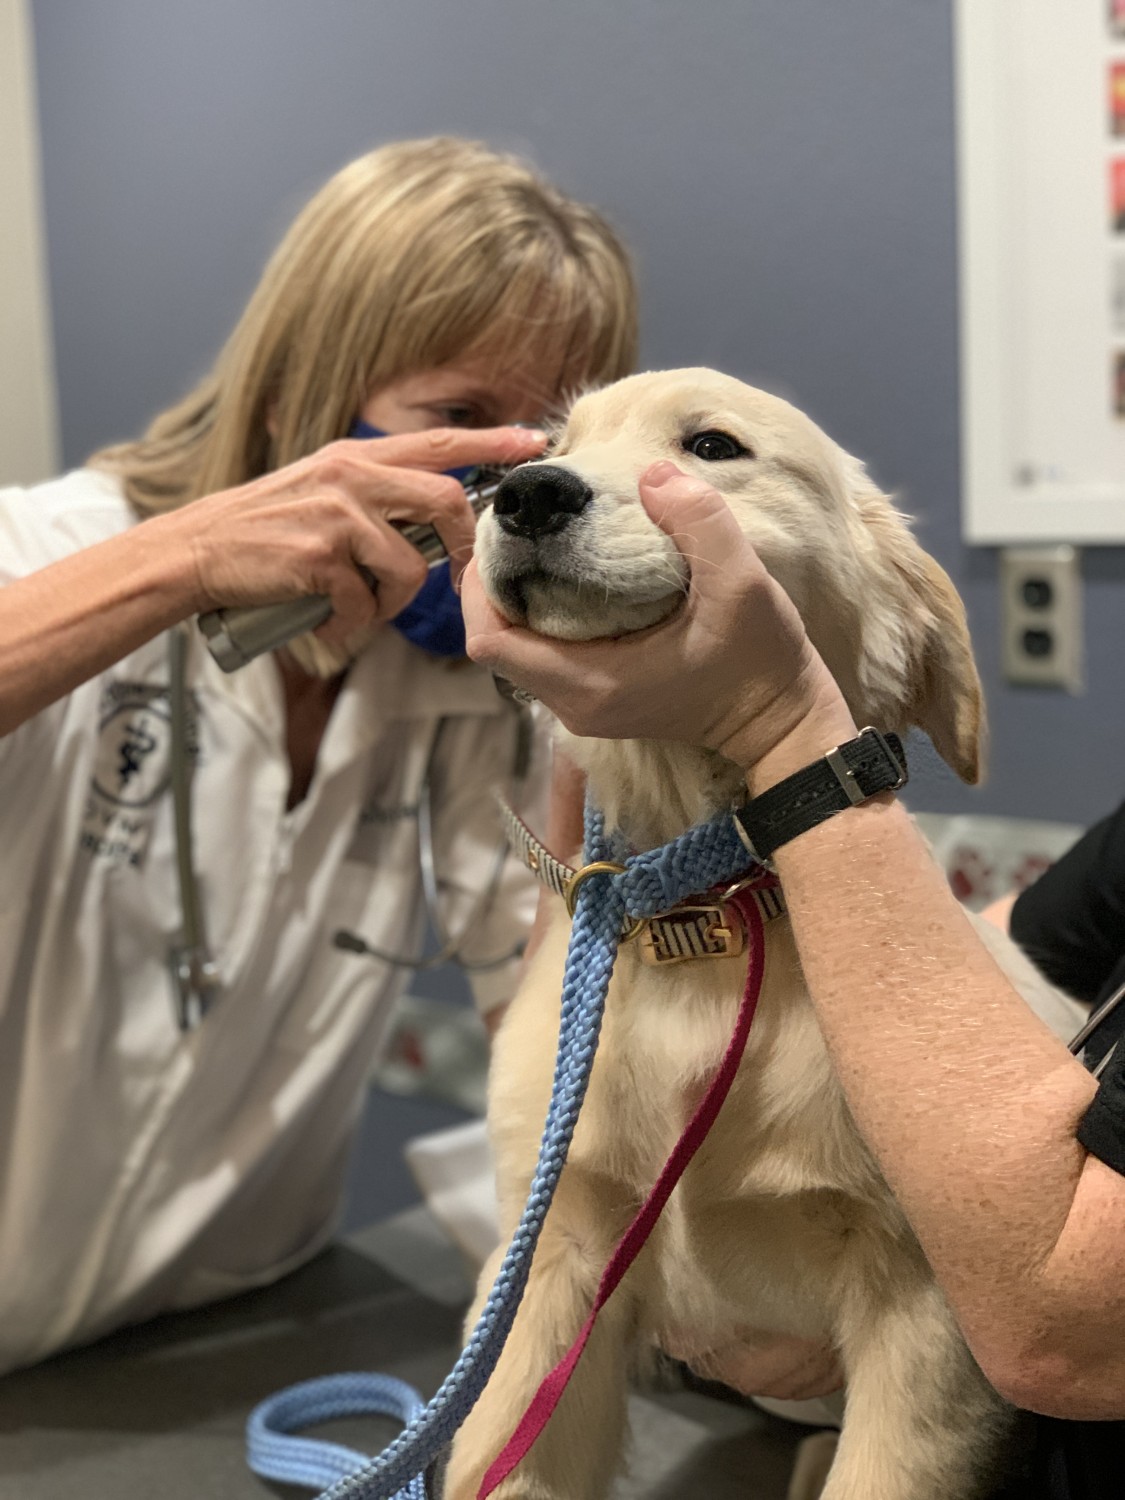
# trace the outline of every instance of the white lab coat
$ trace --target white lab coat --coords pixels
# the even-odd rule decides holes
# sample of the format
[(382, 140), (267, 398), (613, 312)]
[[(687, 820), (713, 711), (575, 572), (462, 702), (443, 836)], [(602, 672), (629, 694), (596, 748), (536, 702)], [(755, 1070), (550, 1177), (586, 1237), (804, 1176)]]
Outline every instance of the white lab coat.
[[(166, 642), (153, 641), (0, 741), (0, 1371), (163, 1309), (195, 1304), (270, 1280), (315, 1252), (332, 1234), (353, 1126), (403, 973), (332, 946), (332, 934), (342, 927), (391, 952), (416, 951), (422, 926), (416, 813), (419, 787), (434, 740), (435, 848), (454, 927), (485, 883), (499, 835), (490, 790), (513, 763), (514, 713), (475, 665), (432, 659), (387, 628), (350, 672), (327, 727), (309, 796), (289, 813), (282, 696), (274, 663), (264, 658), (227, 678), (199, 644), (190, 654), (188, 677), (197, 751), (193, 783), (195, 856), (209, 941), (220, 971), (222, 994), (199, 1030), (183, 1035), (174, 1018), (167, 953), (180, 925), (170, 792)], [(0, 585), (132, 524), (115, 480), (82, 470), (31, 490), (0, 490)], [(528, 928), (535, 905), (534, 881), (510, 859), (500, 897), (475, 934), (473, 957), (508, 951)], [(478, 977), (477, 1000), (485, 1008), (509, 996), (516, 962)]]

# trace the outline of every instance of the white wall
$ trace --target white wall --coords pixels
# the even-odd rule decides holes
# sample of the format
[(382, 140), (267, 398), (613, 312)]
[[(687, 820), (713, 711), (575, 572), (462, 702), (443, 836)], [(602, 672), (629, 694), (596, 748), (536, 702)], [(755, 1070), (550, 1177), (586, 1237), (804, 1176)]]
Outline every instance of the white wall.
[(48, 477), (58, 468), (58, 427), (42, 213), (39, 138), (31, 25), (26, 0), (0, 0), (0, 204), (4, 205), (0, 218), (0, 484), (25, 483)]

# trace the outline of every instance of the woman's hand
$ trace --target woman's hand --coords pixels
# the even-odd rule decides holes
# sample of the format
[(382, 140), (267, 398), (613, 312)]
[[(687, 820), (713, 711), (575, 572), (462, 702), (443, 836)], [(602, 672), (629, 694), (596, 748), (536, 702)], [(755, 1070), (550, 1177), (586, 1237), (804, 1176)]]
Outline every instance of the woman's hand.
[(655, 627), (616, 639), (566, 643), (545, 638), (506, 621), (486, 599), (474, 564), (465, 571), (463, 593), (469, 655), (543, 701), (569, 729), (581, 736), (683, 740), (717, 750), (745, 768), (782, 749), (793, 736), (825, 739), (816, 754), (856, 732), (835, 682), (808, 639), (800, 617), (780, 586), (769, 575), (719, 493), (662, 460), (640, 476), (640, 498), (652, 520), (671, 537), (690, 564), (691, 585), (681, 608)]
[[(372, 623), (396, 615), (426, 579), (426, 563), (390, 522), (423, 520), (435, 526), (452, 555), (455, 573), (472, 545), (475, 523), (461, 484), (440, 470), (478, 463), (508, 465), (534, 457), (543, 449), (543, 434), (521, 429), (438, 429), (365, 441), (344, 440), (286, 468), (158, 516), (0, 587), (0, 737), (174, 623), (214, 607), (275, 603), (311, 594), (330, 595), (335, 615), (320, 630), (327, 642), (344, 647)], [(357, 569), (368, 568), (379, 586), (374, 593)]]
[[(329, 595), (335, 614), (321, 630), (326, 640), (344, 643), (361, 628), (396, 615), (413, 598), (428, 576), (426, 561), (391, 522), (424, 522), (434, 525), (458, 571), (471, 552), (476, 522), (459, 481), (441, 470), (477, 463), (507, 466), (537, 456), (545, 441), (542, 434), (512, 427), (482, 430), (438, 429), (368, 440), (341, 440), (298, 462), (232, 490), (208, 496), (180, 510), (144, 523), (145, 528), (161, 528), (169, 546), (180, 549), (193, 570), (194, 610), (277, 602), (310, 594)], [(359, 567), (374, 575), (378, 588), (371, 590)]]

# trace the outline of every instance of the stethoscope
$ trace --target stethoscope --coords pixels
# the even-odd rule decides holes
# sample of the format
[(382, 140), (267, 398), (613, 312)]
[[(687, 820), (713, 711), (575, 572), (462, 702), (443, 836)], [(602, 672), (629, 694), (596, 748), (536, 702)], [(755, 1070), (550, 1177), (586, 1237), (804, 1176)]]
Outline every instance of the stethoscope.
[[(1073, 1055), (1078, 1056), (1090, 1038), (1116, 1011), (1125, 997), (1125, 983), (1122, 983), (1093, 1013), (1069, 1044), (1069, 1049)], [(1118, 1037), (1090, 1071), (1094, 1079), (1100, 1079), (1116, 1053), (1120, 1041)]]
[(181, 1032), (196, 1030), (217, 997), (221, 986), (219, 973), (207, 943), (202, 905), (193, 854), (192, 793), (193, 762), (188, 750), (188, 692), (186, 680), (188, 633), (183, 625), (168, 631), (170, 739), (170, 769), (176, 862), (181, 912), (180, 940), (169, 947), (168, 958), (176, 1017)]
[[(389, 952), (372, 945), (356, 933), (338, 928), (333, 937), (334, 945), (342, 950), (365, 955), (392, 966), (422, 973), (454, 961), (466, 973), (483, 972), (505, 965), (522, 954), (526, 943), (522, 940), (508, 951), (486, 959), (469, 959), (465, 954), (470, 934), (485, 919), (495, 901), (510, 850), (506, 835), (497, 843), (487, 882), (455, 935), (449, 932), (442, 916), (434, 850), (432, 776), (445, 723), (444, 719), (438, 725), (430, 746), (417, 795), (412, 802), (418, 818), (419, 856), (424, 906), (431, 929), (438, 940), (438, 950), (427, 958)], [(531, 715), (515, 699), (511, 699), (515, 717), (515, 746), (511, 776), (514, 794), (525, 784), (530, 770), (532, 747)]]
[[(179, 625), (168, 632), (170, 732), (170, 783), (181, 918), (179, 939), (168, 947), (168, 960), (177, 1024), (185, 1033), (197, 1028), (217, 999), (222, 987), (218, 968), (208, 944), (193, 847), (192, 796), (193, 759), (189, 751), (188, 693), (186, 674), (189, 631)], [(481, 960), (466, 957), (472, 935), (495, 904), (509, 852), (507, 839), (498, 840), (487, 882), (456, 933), (449, 932), (442, 913), (434, 849), (433, 773), (445, 723), (441, 720), (432, 738), (413, 805), (417, 808), (421, 881), (426, 917), (439, 943), (438, 952), (421, 959), (415, 954), (396, 954), (374, 947), (357, 934), (341, 929), (333, 935), (333, 946), (402, 969), (426, 971), (454, 961), (466, 972), (481, 972), (503, 966), (523, 954), (524, 941), (501, 954)], [(530, 774), (533, 735), (530, 714), (518, 700), (511, 699), (514, 720), (514, 749), (511, 777), (513, 796), (521, 790)]]

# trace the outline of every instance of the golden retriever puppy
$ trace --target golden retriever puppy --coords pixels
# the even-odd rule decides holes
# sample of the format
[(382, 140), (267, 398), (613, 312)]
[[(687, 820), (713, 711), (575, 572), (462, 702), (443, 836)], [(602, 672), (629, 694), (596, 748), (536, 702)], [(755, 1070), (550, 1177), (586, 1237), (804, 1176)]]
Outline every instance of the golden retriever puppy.
[[(854, 1126), (820, 1034), (785, 917), (767, 923), (765, 984), (744, 1058), (727, 1101), (649, 1241), (601, 1316), (569, 1387), (538, 1444), (496, 1493), (525, 1500), (593, 1500), (609, 1492), (623, 1446), (627, 1373), (652, 1348), (716, 1348), (741, 1331), (771, 1330), (836, 1343), (847, 1373), (847, 1418), (823, 1493), (826, 1500), (969, 1500), (987, 1491), (1013, 1418), (974, 1365), (915, 1238)], [(669, 458), (719, 489), (769, 569), (792, 598), (860, 723), (901, 732), (918, 725), (961, 778), (976, 781), (981, 761), (982, 699), (961, 604), (950, 582), (860, 465), (790, 404), (706, 369), (638, 375), (578, 400), (550, 457), (512, 472), (478, 531), (477, 554), (485, 587), (504, 614), (544, 634), (573, 640), (618, 634), (650, 626), (675, 608), (685, 588), (685, 561), (638, 501), (637, 476), (656, 459)], [(573, 1342), (614, 1245), (647, 1192), (725, 1051), (744, 983), (745, 958), (724, 956), (647, 967), (629, 942), (620, 950), (590, 1088), (515, 1325), (492, 1381), (454, 1446), (444, 1492), (452, 1500), (469, 1500), (545, 1374)], [(516, 1225), (533, 1171), (550, 1088), (568, 924), (564, 903), (505, 1018), (493, 1052), (489, 1111), (505, 1237)], [(565, 750), (587, 773), (593, 797), (636, 850), (655, 847), (732, 803), (743, 789), (740, 770), (715, 755), (676, 743), (581, 740), (560, 731)], [(1012, 946), (990, 934), (1019, 987), (1048, 1011), (1053, 995)], [(1054, 996), (1056, 1029), (1073, 1029), (1075, 1013)], [(499, 1264), (499, 1251), (481, 1276), (482, 1300)]]

